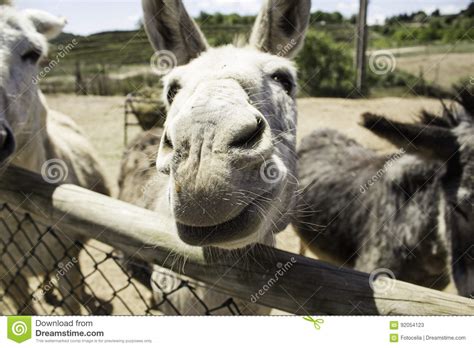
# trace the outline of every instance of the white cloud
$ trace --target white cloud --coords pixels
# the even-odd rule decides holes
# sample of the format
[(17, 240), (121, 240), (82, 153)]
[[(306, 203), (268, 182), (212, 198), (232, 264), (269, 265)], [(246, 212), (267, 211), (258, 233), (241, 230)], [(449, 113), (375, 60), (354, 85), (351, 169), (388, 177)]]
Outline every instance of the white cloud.
[(127, 17), (127, 21), (135, 23), (139, 23), (137, 22), (142, 18), (142, 14), (140, 13), (138, 14), (134, 14)]
[[(141, 16), (141, 9), (140, 0), (15, 0), (16, 6), (20, 8), (39, 8), (60, 15), (66, 16), (69, 20), (69, 24), (66, 30), (76, 33), (85, 34), (108, 30), (124, 30), (133, 29)], [(455, 13), (468, 6), (471, 0), (369, 0), (368, 22), (372, 24), (382, 21), (387, 17), (402, 13), (409, 13), (423, 10), (428, 13), (432, 13), (438, 7), (443, 14)], [(183, 0), (187, 9), (192, 16), (197, 16), (202, 11), (210, 13), (218, 12), (227, 13), (235, 12), (243, 15), (257, 14), (264, 0)], [(331, 12), (338, 11), (348, 17), (358, 12), (359, 0), (313, 0), (312, 11), (319, 10)], [(102, 15), (107, 12), (107, 16)]]
[(427, 13), (427, 14), (431, 14), (433, 12), (437, 9), (439, 9), (442, 15), (443, 14), (453, 14), (458, 13), (465, 8), (465, 6), (453, 5), (442, 5), (440, 6), (431, 6), (423, 8), (423, 11)]
[(367, 22), (369, 25), (384, 24), (385, 20), (387, 17), (386, 15), (380, 14), (376, 14), (368, 16)]
[(210, 13), (218, 12), (225, 13), (231, 13), (235, 12), (246, 15), (251, 14), (257, 14), (262, 4), (262, 1), (248, 0), (203, 0), (199, 1), (191, 0), (184, 0), (184, 3), (188, 11), (192, 16), (196, 16), (202, 11)]
[(338, 12), (339, 11), (343, 13), (354, 13), (358, 12), (359, 8), (359, 1), (355, 0), (348, 0), (344, 1), (340, 1), (336, 4), (336, 8)]

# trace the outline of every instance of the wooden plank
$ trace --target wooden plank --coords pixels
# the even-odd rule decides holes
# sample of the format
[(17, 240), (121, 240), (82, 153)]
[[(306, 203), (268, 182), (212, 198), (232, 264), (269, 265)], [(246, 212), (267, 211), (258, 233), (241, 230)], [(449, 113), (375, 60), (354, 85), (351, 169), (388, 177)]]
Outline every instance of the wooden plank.
[[(84, 234), (151, 262), (204, 282), (233, 296), (249, 301), (258, 294), (260, 304), (298, 314), (377, 315), (474, 315), (474, 301), (469, 299), (386, 278), (379, 279), (383, 286), (370, 287), (368, 274), (342, 268), (338, 268), (325, 263), (261, 245), (234, 254), (184, 245), (175, 234), (169, 232), (173, 223), (170, 218), (72, 185), (55, 186), (44, 182), (40, 176), (17, 168), (9, 168), (0, 179), (0, 197), (14, 208), (19, 206), (41, 220), (48, 220), (48, 224), (58, 226), (63, 232)], [(287, 271), (275, 281), (276, 275), (284, 266)]]

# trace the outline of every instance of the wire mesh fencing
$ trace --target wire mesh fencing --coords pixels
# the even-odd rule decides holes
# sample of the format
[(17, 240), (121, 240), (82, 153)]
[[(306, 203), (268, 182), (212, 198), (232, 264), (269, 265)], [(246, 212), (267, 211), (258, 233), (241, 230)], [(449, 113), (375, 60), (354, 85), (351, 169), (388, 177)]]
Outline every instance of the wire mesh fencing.
[(207, 296), (212, 291), (214, 295), (216, 291), (207, 285), (193, 280), (156, 265), (150, 265), (98, 241), (65, 234), (56, 226), (48, 226), (28, 213), (4, 203), (0, 205), (0, 315), (28, 314), (45, 315), (89, 314), (94, 315), (184, 315), (188, 314), (219, 315), (237, 315), (242, 313), (239, 301), (223, 294), (217, 296)]

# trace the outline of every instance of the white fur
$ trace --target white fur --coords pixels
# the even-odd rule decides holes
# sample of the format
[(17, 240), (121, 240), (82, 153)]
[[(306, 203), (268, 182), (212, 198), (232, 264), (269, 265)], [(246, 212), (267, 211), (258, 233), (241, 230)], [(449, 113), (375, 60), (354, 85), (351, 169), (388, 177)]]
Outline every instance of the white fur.
[[(201, 32), (185, 12), (181, 1), (169, 0), (143, 0), (145, 15), (145, 26), (152, 45), (159, 51), (173, 51), (179, 64), (164, 79), (164, 99), (174, 85), (180, 85), (179, 91), (168, 105), (168, 115), (156, 162), (160, 177), (149, 186), (147, 180), (154, 175), (143, 174), (151, 171), (149, 162), (136, 161), (135, 151), (150, 153), (156, 152), (156, 138), (145, 135), (127, 152), (122, 165), (121, 184), (121, 198), (170, 215), (176, 224), (175, 231), (185, 243), (223, 249), (237, 249), (258, 243), (273, 244), (273, 234), (285, 229), (294, 206), (297, 187), (296, 175), (296, 122), (297, 112), (295, 98), (296, 71), (292, 63), (285, 58), (294, 56), (302, 43), (308, 23), (310, 6), (310, 0), (266, 1), (252, 33), (251, 43), (245, 47), (227, 46), (216, 48), (209, 48)], [(184, 292), (178, 303), (182, 313), (188, 313), (194, 299)], [(217, 306), (226, 297), (212, 291), (197, 289)], [(139, 186), (148, 187), (146, 200), (136, 192)], [(276, 170), (279, 180), (261, 174), (268, 170)], [(173, 18), (166, 13), (175, 13)], [(161, 276), (155, 274), (155, 281)]]
[[(16, 144), (14, 151), (3, 165), (4, 168), (10, 165), (18, 166), (28, 170), (40, 173), (45, 162), (52, 159), (60, 160), (67, 168), (68, 175), (64, 178), (66, 182), (82, 186), (106, 194), (110, 193), (109, 185), (98, 162), (92, 147), (72, 120), (66, 116), (48, 109), (46, 102), (37, 85), (32, 82), (38, 71), (38, 63), (29, 59), (23, 59), (24, 55), (33, 50), (41, 52), (43, 56), (47, 53), (47, 39), (59, 34), (66, 21), (41, 11), (29, 10), (21, 12), (9, 7), (0, 7), (0, 123), (12, 130)], [(0, 264), (0, 294), (12, 297), (15, 307), (8, 309), (15, 314), (21, 311), (25, 313), (34, 313), (35, 309), (27, 293), (38, 286), (38, 282), (47, 281), (46, 274), (50, 272), (54, 273), (56, 260), (62, 260), (65, 249), (69, 249), (68, 258), (78, 258), (79, 249), (73, 245), (75, 240), (85, 241), (83, 237), (63, 234), (58, 228), (57, 233), (59, 241), (50, 234), (45, 235), (40, 242), (40, 234), (45, 231), (36, 231), (32, 225), (27, 224), (22, 226), (26, 234), (17, 233), (12, 241), (7, 229), (0, 229), (0, 238), (5, 244)], [(58, 281), (58, 288), (61, 293), (73, 295), (65, 300), (64, 313), (79, 314), (84, 294), (83, 287), (79, 286), (80, 276), (79, 264)], [(13, 232), (17, 230), (18, 224), (11, 215), (2, 216)], [(14, 284), (19, 284), (23, 291), (19, 291)], [(17, 207), (17, 214), (21, 214), (21, 207)], [(78, 287), (72, 291), (71, 284)], [(31, 247), (36, 244), (40, 244), (35, 249)], [(28, 254), (32, 250), (34, 255)], [(26, 256), (27, 262), (23, 264)], [(8, 294), (2, 293), (8, 290)]]

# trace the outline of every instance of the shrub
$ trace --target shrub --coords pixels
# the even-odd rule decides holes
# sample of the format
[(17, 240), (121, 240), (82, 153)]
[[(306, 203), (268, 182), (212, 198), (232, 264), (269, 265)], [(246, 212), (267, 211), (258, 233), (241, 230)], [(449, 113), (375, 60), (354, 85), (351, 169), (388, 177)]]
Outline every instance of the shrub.
[(345, 45), (338, 44), (326, 34), (321, 32), (317, 32), (309, 30), (304, 46), (296, 59), (299, 70), (300, 85), (303, 93), (310, 96), (343, 97), (347, 97), (353, 89), (353, 84), (352, 82), (354, 75), (352, 67), (352, 59), (350, 53), (350, 48)]
[(439, 98), (448, 98), (453, 97), (451, 93), (443, 88), (433, 83), (426, 81), (423, 76), (416, 76), (404, 71), (396, 70), (393, 72), (382, 75), (376, 75), (368, 69), (368, 83), (371, 89), (373, 89), (389, 91), (393, 89), (398, 89), (402, 91), (402, 95), (405, 96), (408, 94), (420, 96)]

